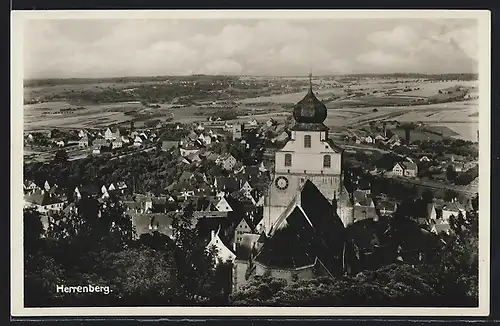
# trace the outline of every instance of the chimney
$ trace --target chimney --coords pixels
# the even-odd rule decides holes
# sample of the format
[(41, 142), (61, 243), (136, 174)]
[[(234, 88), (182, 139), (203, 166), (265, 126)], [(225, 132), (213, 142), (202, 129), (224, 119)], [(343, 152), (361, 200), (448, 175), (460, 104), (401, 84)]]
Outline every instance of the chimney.
[(211, 230), (211, 239), (212, 241), (215, 237), (215, 231), (213, 230)]

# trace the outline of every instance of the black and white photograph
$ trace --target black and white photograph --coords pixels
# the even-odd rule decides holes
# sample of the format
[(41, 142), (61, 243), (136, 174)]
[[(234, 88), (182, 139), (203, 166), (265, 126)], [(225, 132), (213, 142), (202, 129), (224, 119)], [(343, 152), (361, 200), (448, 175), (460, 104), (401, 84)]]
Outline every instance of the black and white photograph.
[(12, 12), (11, 192), (12, 316), (270, 315), (487, 315), (489, 311), (489, 270), (490, 14), (486, 11), (124, 11)]

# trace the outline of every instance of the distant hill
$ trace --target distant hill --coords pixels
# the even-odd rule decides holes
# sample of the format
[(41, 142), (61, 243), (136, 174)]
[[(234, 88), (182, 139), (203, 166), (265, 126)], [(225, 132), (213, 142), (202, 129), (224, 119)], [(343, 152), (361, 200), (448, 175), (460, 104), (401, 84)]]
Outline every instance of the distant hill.
[[(28, 79), (24, 80), (24, 87), (31, 87), (52, 86), (64, 84), (89, 84), (102, 82), (113, 83), (147, 82), (156, 81), (174, 80), (213, 79), (237, 79), (240, 77), (250, 77), (246, 75), (242, 76), (208, 75), (197, 74), (186, 76), (144, 76), (113, 77), (105, 78), (59, 78), (37, 79)], [(416, 78), (440, 80), (478, 80), (478, 73), (437, 74), (403, 73), (378, 74), (341, 74), (317, 76), (315, 78), (341, 77), (346, 78)], [(294, 76), (297, 78), (305, 78), (308, 76)], [(268, 78), (279, 77), (281, 76), (264, 76)], [(293, 78), (293, 76), (287, 76), (287, 78)]]

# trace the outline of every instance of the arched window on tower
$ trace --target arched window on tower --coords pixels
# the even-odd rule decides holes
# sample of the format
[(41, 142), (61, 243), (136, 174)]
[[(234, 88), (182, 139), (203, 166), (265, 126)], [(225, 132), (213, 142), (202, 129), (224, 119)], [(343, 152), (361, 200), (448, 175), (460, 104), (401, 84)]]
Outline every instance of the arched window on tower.
[(286, 154), (285, 155), (285, 165), (286, 167), (290, 167), (292, 164), (292, 155), (288, 153)]
[(323, 167), (326, 168), (330, 168), (331, 166), (331, 156), (329, 155), (324, 155), (323, 158)]
[(311, 136), (309, 135), (305, 135), (304, 138), (304, 147), (307, 148), (311, 148)]

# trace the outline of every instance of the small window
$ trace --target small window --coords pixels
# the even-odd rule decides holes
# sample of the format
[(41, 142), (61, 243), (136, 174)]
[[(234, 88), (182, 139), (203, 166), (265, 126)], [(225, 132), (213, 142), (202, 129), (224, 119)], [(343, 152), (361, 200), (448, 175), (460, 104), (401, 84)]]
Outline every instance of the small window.
[(289, 167), (290, 166), (292, 165), (292, 155), (290, 154), (285, 154), (285, 166)]
[(324, 155), (323, 160), (323, 167), (328, 168), (332, 167), (331, 166), (331, 156), (329, 155)]
[(305, 135), (304, 138), (304, 147), (307, 148), (311, 148), (311, 136), (309, 135)]

